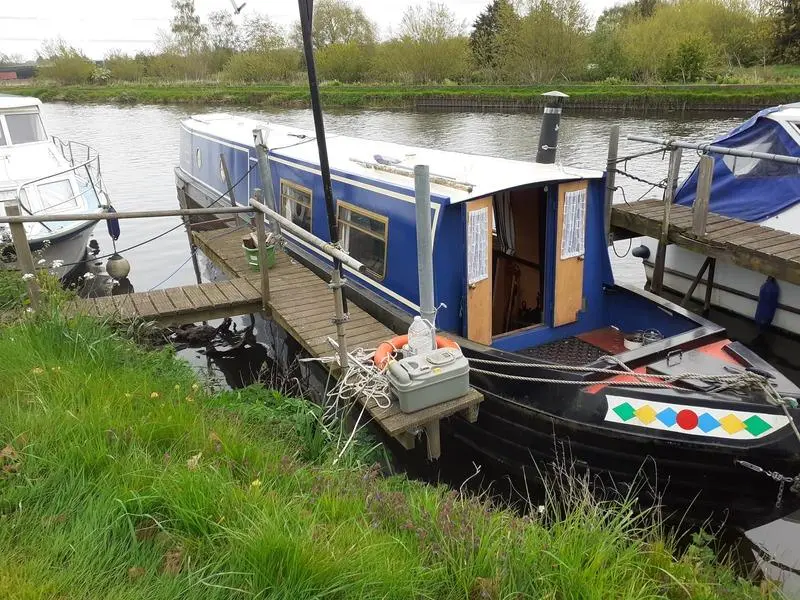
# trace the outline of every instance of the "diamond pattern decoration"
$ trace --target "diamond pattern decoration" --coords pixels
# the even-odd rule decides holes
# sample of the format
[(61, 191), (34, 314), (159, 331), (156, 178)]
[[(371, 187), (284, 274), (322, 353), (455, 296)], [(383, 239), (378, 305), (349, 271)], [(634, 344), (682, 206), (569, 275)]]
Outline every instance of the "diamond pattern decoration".
[(747, 431), (756, 437), (760, 435), (771, 428), (771, 425), (757, 415), (753, 415), (744, 421)]
[(663, 410), (658, 413), (657, 417), (659, 421), (668, 427), (671, 427), (675, 425), (677, 418), (677, 412), (670, 407)]
[(669, 430), (697, 435), (706, 435), (712, 437), (735, 437), (739, 439), (758, 438), (771, 431), (789, 424), (789, 419), (778, 415), (755, 414), (750, 412), (710, 408), (701, 411), (693, 406), (671, 405), (657, 401), (617, 396), (610, 396), (606, 420), (648, 427), (652, 429)]
[(652, 407), (648, 405), (643, 406), (638, 408), (635, 413), (636, 417), (642, 422), (649, 425), (651, 423), (655, 420), (657, 416), (655, 411)]
[(712, 431), (720, 426), (720, 422), (718, 420), (708, 413), (703, 413), (698, 420), (698, 426), (704, 433), (708, 433)]
[(626, 402), (621, 404), (614, 408), (614, 412), (624, 421), (628, 421), (635, 416), (636, 412), (635, 409), (628, 403)]
[(730, 434), (734, 434), (744, 429), (745, 429), (745, 425), (739, 418), (732, 414), (730, 414), (720, 419), (720, 423), (723, 428), (726, 432)]

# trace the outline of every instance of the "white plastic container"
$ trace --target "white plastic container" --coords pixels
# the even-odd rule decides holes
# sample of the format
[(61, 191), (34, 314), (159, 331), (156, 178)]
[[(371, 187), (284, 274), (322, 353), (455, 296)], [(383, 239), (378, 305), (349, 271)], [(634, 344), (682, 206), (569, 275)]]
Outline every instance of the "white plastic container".
[(391, 362), (386, 372), (392, 391), (397, 398), (401, 411), (408, 413), (416, 411), (466, 395), (469, 391), (469, 363), (458, 348), (444, 348), (429, 352), (423, 356), (415, 356)]
[(436, 349), (435, 336), (432, 327), (419, 316), (415, 316), (411, 325), (408, 330), (408, 352), (407, 356), (421, 356)]

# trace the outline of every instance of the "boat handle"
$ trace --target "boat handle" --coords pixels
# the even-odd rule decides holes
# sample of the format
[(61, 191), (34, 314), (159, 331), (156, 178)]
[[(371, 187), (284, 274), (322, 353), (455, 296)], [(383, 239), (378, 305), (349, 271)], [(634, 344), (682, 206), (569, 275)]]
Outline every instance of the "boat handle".
[[(666, 362), (668, 367), (676, 366), (682, 362), (683, 351), (681, 349), (677, 349), (672, 351), (667, 354)], [(672, 361), (676, 358), (675, 362)]]

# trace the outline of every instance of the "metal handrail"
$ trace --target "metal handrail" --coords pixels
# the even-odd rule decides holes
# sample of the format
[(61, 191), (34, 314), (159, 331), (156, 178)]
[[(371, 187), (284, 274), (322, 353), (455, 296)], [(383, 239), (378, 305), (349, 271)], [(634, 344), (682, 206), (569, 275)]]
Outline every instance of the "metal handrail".
[(688, 142), (677, 140), (634, 135), (628, 135), (627, 139), (633, 141), (660, 145), (666, 149), (677, 148), (692, 149), (707, 153), (765, 160), (800, 166), (800, 157), (796, 157), (784, 155), (743, 150), (734, 148), (728, 148), (715, 145), (711, 143), (700, 143)]
[[(56, 172), (20, 183), (16, 189), (16, 194), (17, 198), (20, 198), (21, 191), (25, 188), (37, 183), (62, 175), (75, 171), (81, 168), (87, 168), (87, 175), (88, 173), (88, 165), (97, 160), (99, 168), (99, 156), (96, 156), (84, 162)], [(92, 180), (92, 186), (96, 193), (98, 189)], [(98, 190), (102, 192), (102, 185)]]

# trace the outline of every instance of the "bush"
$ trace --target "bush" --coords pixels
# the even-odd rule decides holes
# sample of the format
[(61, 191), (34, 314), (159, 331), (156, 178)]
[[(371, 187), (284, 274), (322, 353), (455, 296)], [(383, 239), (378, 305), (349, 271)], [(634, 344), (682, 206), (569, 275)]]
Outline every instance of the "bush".
[(194, 53), (185, 56), (173, 53), (164, 53), (148, 57), (146, 61), (145, 74), (149, 77), (171, 80), (188, 79), (201, 79), (210, 74), (210, 68), (205, 56), (200, 53)]
[(292, 79), (300, 67), (300, 55), (297, 50), (285, 48), (262, 53), (247, 52), (234, 55), (229, 59), (222, 72), (222, 78), (228, 81), (245, 83), (286, 81)]
[(55, 80), (63, 84), (80, 84), (89, 82), (95, 69), (95, 63), (82, 56), (75, 54), (58, 56), (51, 59), (48, 64), (42, 66), (40, 70), (40, 75), (45, 78)]
[(354, 42), (332, 44), (319, 50), (316, 57), (320, 78), (324, 80), (334, 79), (346, 83), (352, 83), (364, 80), (370, 68), (372, 53), (371, 48)]
[(132, 58), (122, 54), (111, 54), (104, 62), (106, 68), (110, 70), (113, 79), (120, 81), (139, 81), (145, 76), (145, 65), (143, 61), (136, 58)]

